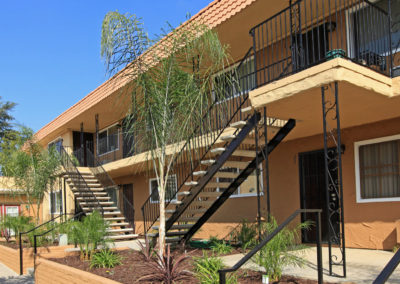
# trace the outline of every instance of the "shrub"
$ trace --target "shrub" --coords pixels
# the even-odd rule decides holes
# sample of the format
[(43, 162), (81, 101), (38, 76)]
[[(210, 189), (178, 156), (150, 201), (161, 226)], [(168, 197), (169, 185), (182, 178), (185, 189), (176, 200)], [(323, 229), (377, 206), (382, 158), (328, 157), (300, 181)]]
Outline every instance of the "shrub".
[(146, 261), (151, 261), (154, 254), (154, 251), (150, 244), (147, 235), (145, 238), (145, 245), (143, 245), (140, 241), (138, 242), (140, 249), (140, 251), (139, 251), (144, 257)]
[(68, 224), (68, 234), (73, 242), (79, 246), (81, 254), (81, 259), (90, 259), (91, 255), (92, 255), (94, 250), (97, 249), (98, 245), (106, 245), (106, 242), (111, 242), (111, 239), (106, 239), (108, 224), (102, 217), (98, 211), (93, 211), (93, 213), (83, 218), (83, 221), (74, 221)]
[(232, 252), (232, 247), (224, 241), (219, 241), (217, 242), (213, 242), (211, 245), (211, 250), (215, 253), (219, 255), (222, 254), (226, 254)]
[(152, 281), (159, 281), (163, 283), (170, 284), (176, 281), (183, 281), (188, 277), (192, 275), (192, 272), (184, 270), (181, 267), (183, 264), (189, 257), (188, 255), (183, 255), (174, 261), (174, 257), (170, 254), (170, 246), (168, 243), (166, 254), (161, 258), (157, 253), (155, 258), (151, 258), (152, 262), (149, 262), (149, 274), (142, 277), (137, 280), (140, 281), (145, 281), (143, 280)]
[[(202, 257), (195, 258), (194, 267), (195, 276), (199, 280), (201, 284), (215, 284), (219, 283), (219, 275), (218, 271), (224, 268), (223, 262), (220, 258), (213, 256), (208, 256), (205, 251)], [(226, 278), (226, 283), (233, 284), (237, 283), (237, 276), (234, 274), (232, 274)]]
[(236, 230), (231, 234), (231, 238), (239, 244), (242, 249), (246, 250), (246, 249), (254, 247), (257, 242), (257, 224), (253, 223), (249, 223), (248, 221), (244, 219)]
[(2, 230), (8, 231), (10, 228), (14, 233), (14, 235), (17, 242), (20, 241), (18, 237), (20, 232), (24, 232), (34, 227), (32, 217), (25, 216), (21, 215), (22, 216), (5, 216), (2, 220), (0, 225)]
[(113, 268), (118, 265), (122, 265), (122, 257), (118, 255), (107, 249), (104, 249), (94, 254), (93, 255), (91, 259), (90, 268), (96, 267), (97, 268)]
[[(253, 257), (253, 261), (260, 266), (264, 268), (266, 273), (270, 279), (277, 280), (281, 278), (283, 268), (288, 265), (299, 266), (301, 267), (304, 263), (304, 260), (299, 255), (301, 251), (296, 252), (296, 254), (290, 251), (301, 249), (305, 247), (300, 245), (296, 245), (296, 240), (298, 239), (300, 230), (309, 228), (310, 223), (302, 223), (293, 229), (285, 228), (282, 230), (272, 239)], [(272, 233), (278, 226), (276, 221), (272, 216), (269, 222), (262, 223), (262, 233), (264, 237)]]

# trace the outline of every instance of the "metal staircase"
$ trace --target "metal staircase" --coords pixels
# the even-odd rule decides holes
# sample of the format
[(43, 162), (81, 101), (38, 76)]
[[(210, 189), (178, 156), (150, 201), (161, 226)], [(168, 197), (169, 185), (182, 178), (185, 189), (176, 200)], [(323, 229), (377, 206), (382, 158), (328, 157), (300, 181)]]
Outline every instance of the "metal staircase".
[(117, 205), (111, 199), (106, 190), (107, 186), (94, 174), (90, 168), (82, 167), (77, 167), (72, 160), (69, 153), (61, 146), (61, 151), (60, 149), (62, 164), (65, 170), (64, 175), (69, 186), (75, 197), (75, 199), (85, 214), (87, 215), (91, 214), (95, 210), (100, 212), (105, 220), (109, 222), (108, 238), (114, 240), (124, 240), (135, 239), (138, 235), (134, 233), (134, 229), (131, 224), (125, 217)]
[[(268, 154), (272, 152), (295, 126), (295, 122), (292, 118), (287, 121), (273, 118), (262, 117), (261, 113), (254, 112), (250, 107), (241, 107), (240, 112), (246, 115), (246, 119), (240, 120), (230, 123), (200, 162), (199, 166), (195, 168), (191, 176), (193, 178), (187, 180), (177, 193), (174, 201), (169, 203), (167, 207), (166, 236), (166, 241), (171, 243), (188, 241), (201, 227), (224, 203), (257, 168)], [(148, 231), (148, 236), (152, 238), (158, 238), (158, 219)], [(267, 134), (276, 133), (273, 138), (265, 143)]]

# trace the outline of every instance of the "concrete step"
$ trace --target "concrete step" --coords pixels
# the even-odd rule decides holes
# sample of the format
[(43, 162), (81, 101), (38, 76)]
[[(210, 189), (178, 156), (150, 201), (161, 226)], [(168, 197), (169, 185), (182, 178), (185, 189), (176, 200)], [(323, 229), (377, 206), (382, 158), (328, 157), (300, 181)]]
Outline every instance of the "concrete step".
[(218, 197), (223, 193), (221, 192), (216, 191), (212, 192), (202, 192), (197, 196), (201, 197), (214, 198)]
[(119, 233), (132, 232), (133, 234), (133, 229), (131, 228), (125, 228), (123, 229), (107, 229), (107, 232), (110, 233)]
[(172, 232), (170, 231), (166, 232), (166, 236), (168, 237), (179, 236), (185, 235), (188, 231), (184, 230), (186, 231), (172, 231)]
[(110, 201), (109, 202), (105, 202), (101, 201), (99, 203), (95, 202), (80, 202), (80, 205), (83, 206), (97, 206), (99, 204), (103, 206), (112, 205), (115, 203)]
[[(104, 217), (103, 219), (110, 222), (113, 221), (125, 221), (125, 217)], [(118, 224), (117, 222), (116, 224)]]
[(223, 147), (220, 147), (216, 148), (210, 150), (211, 154), (218, 155), (222, 154), (222, 153), (227, 149)]
[(212, 159), (208, 159), (210, 160), (202, 160), (201, 163), (202, 165), (206, 165), (209, 166), (215, 163), (216, 160)]
[(253, 109), (252, 106), (247, 107), (243, 108), (242, 107), (241, 112), (247, 114), (251, 113)]
[(244, 127), (247, 123), (246, 121), (236, 121), (238, 122), (231, 123), (230, 126), (234, 128), (240, 128), (240, 129)]
[[(108, 196), (96, 196), (96, 199), (100, 201), (101, 200), (108, 200), (112, 199)], [(75, 199), (80, 200), (93, 200), (93, 198), (89, 198), (92, 196), (85, 196), (81, 197), (78, 197)]]
[[(105, 210), (118, 210), (118, 207), (102, 207), (104, 211)], [(90, 207), (82, 207), (83, 210), (91, 210), (94, 208)]]
[[(112, 227), (119, 227), (128, 226), (131, 224), (126, 222), (122, 222), (120, 223), (110, 223), (109, 226)], [(106, 219), (105, 217), (104, 219)]]
[(221, 171), (217, 171), (219, 172), (215, 173), (214, 177), (217, 178), (217, 177), (220, 178), (229, 178), (233, 179), (237, 177), (240, 174), (236, 172), (229, 172)]
[(248, 166), (249, 162), (237, 161), (229, 161), (229, 160), (224, 163), (223, 167), (234, 168), (244, 169)]
[(196, 176), (202, 176), (206, 174), (208, 172), (206, 171), (197, 171), (193, 172), (193, 175)]
[[(182, 230), (189, 229), (194, 225), (192, 224), (181, 224), (177, 225), (172, 225), (170, 229), (171, 230)], [(159, 226), (153, 226), (152, 229), (155, 230), (159, 230)]]
[(209, 209), (202, 208), (200, 209), (186, 209), (183, 214), (187, 215), (196, 214), (200, 214), (204, 213)]
[(224, 141), (231, 141), (236, 138), (236, 135), (232, 134), (228, 134), (230, 135), (225, 135), (220, 137), (221, 140)]
[(193, 201), (191, 204), (191, 205), (196, 206), (200, 206), (209, 208), (215, 201), (216, 200), (208, 201), (210, 200), (205, 201), (201, 201), (197, 200), (198, 201)]
[(178, 222), (196, 222), (201, 218), (199, 217), (180, 217), (178, 220)]
[(177, 194), (178, 198), (180, 196), (187, 196), (191, 194), (190, 191), (181, 191), (183, 192), (178, 192)]
[(194, 186), (198, 184), (198, 182), (196, 181), (187, 181), (189, 182), (185, 182), (185, 186)]
[(114, 240), (118, 241), (117, 240), (136, 239), (138, 236), (138, 234), (121, 234), (117, 235), (110, 235), (105, 237), (105, 238)]
[(226, 188), (231, 184), (228, 182), (210, 182), (206, 184), (205, 188)]

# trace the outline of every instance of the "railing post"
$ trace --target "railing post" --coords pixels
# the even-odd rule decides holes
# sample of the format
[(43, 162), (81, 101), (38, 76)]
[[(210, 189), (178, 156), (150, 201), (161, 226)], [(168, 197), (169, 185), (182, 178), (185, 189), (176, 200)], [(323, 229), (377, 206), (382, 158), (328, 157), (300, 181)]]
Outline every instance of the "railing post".
[(20, 275), (23, 275), (23, 253), (22, 238), (22, 234), (23, 233), (19, 232), (19, 243), (20, 253), (19, 251), (20, 255)]
[(389, 38), (388, 36), (389, 42), (389, 52), (390, 52), (389, 56), (390, 60), (389, 59), (390, 63), (389, 69), (390, 67), (389, 73), (390, 77), (393, 77), (393, 73), (392, 75), (393, 69), (393, 61), (392, 44), (392, 37), (391, 39), (392, 31), (392, 25), (391, 8), (391, 0), (388, 0), (388, 20)]
[(316, 227), (316, 231), (317, 237), (316, 236), (317, 248), (317, 260), (318, 278), (318, 284), (322, 284), (323, 282), (323, 277), (322, 258), (321, 239), (321, 213), (319, 210), (317, 213)]
[(34, 254), (36, 257), (37, 253), (37, 237), (38, 236), (34, 235)]
[(220, 270), (219, 273), (219, 283), (221, 284), (225, 284), (226, 282), (226, 274), (225, 272)]

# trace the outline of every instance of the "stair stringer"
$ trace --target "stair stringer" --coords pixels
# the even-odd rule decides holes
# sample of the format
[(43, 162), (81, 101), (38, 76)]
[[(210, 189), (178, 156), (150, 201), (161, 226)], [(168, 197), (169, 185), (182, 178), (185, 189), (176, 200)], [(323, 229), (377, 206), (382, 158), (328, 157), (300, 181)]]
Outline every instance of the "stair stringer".
[(278, 145), (290, 132), (294, 128), (296, 124), (295, 119), (289, 119), (288, 121), (268, 143), (268, 145), (261, 151), (257, 153), (257, 157), (252, 160), (249, 164), (224, 191), (221, 195), (207, 210), (200, 218), (188, 231), (179, 241), (184, 243), (188, 241), (213, 214), (221, 207), (224, 203), (236, 190), (251, 174), (255, 170), (257, 165), (257, 160), (260, 165), (267, 153), (267, 151), (269, 155)]

